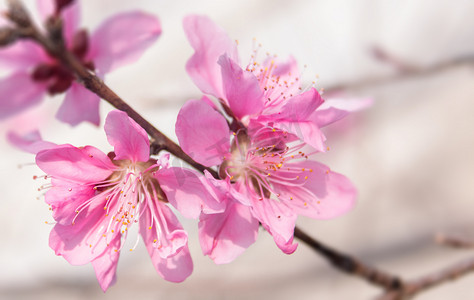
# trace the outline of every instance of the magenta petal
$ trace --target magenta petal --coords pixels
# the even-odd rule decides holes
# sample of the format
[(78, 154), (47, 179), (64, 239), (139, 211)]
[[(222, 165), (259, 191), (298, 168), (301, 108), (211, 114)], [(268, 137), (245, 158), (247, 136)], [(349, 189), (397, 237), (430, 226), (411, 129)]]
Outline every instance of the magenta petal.
[(7, 78), (0, 81), (0, 119), (2, 119), (19, 112), (40, 102), (42, 99), (46, 91), (46, 86), (33, 81), (29, 74), (20, 72), (12, 75)]
[(138, 161), (145, 162), (149, 160), (150, 148), (148, 136), (145, 130), (132, 119), (123, 111), (116, 110), (110, 112), (107, 117), (104, 127), (109, 142), (114, 148), (116, 160), (122, 160), (127, 159), (136, 162)]
[(311, 88), (311, 89), (303, 93), (290, 98), (286, 104), (282, 107), (282, 111), (279, 117), (284, 119), (297, 121), (300, 120), (307, 120), (312, 113), (324, 102), (317, 90), (315, 88)]
[(365, 109), (369, 107), (373, 104), (373, 99), (369, 98), (357, 99), (337, 99), (333, 98), (325, 101), (311, 116), (310, 119), (320, 128), (331, 124), (343, 118), (349, 114), (349, 113)]
[(73, 83), (67, 92), (65, 98), (56, 115), (57, 119), (73, 126), (75, 126), (84, 121), (87, 121), (97, 126), (100, 124), (99, 107), (100, 98), (95, 94), (88, 90), (78, 83)]
[[(300, 163), (288, 164), (288, 167), (298, 169), (306, 169), (305, 173), (300, 175), (299, 185), (292, 186), (288, 185), (280, 185), (274, 184), (276, 188), (281, 195), (280, 199), (284, 200), (289, 207), (299, 214), (313, 218), (320, 219), (330, 219), (341, 215), (349, 211), (355, 204), (357, 192), (352, 183), (344, 176), (338, 173), (333, 172), (326, 166), (314, 161), (306, 161)], [(279, 177), (291, 176), (294, 181), (294, 174), (284, 174), (284, 172), (278, 172)], [(307, 179), (302, 178), (307, 176)]]
[(166, 169), (160, 170), (156, 172), (155, 177), (158, 181), (162, 190), (164, 191), (170, 204), (174, 206), (185, 218), (198, 218), (203, 208), (217, 209), (219, 204), (208, 192), (200, 178), (202, 175), (193, 170), (183, 168), (174, 167)]
[(185, 152), (196, 161), (206, 166), (213, 166), (221, 163), (224, 155), (229, 152), (230, 142), (229, 138), (230, 134), (227, 122), (224, 117), (203, 101), (197, 100), (190, 100), (182, 107), (178, 115), (176, 125), (176, 132), (180, 145)]
[(95, 191), (92, 186), (74, 185), (69, 182), (59, 182), (59, 180), (53, 180), (53, 186), (45, 193), (45, 202), (51, 206), (52, 214), (55, 221), (62, 225), (72, 225), (73, 220), (76, 216), (76, 209), (95, 195)]
[(246, 250), (251, 245), (256, 241), (258, 233), (259, 221), (252, 216), (249, 207), (240, 204), (231, 200), (228, 204), (225, 212), (218, 214), (203, 214), (200, 219), (199, 226), (199, 238), (202, 250), (204, 255), (208, 255), (215, 263), (220, 264), (228, 263), (232, 261)]
[(27, 152), (35, 154), (43, 150), (54, 148), (56, 144), (42, 140), (40, 133), (36, 130), (37, 131), (30, 132), (22, 136), (21, 136), (14, 132), (8, 132), (7, 137), (8, 141), (15, 146), (20, 149)]
[(41, 170), (55, 178), (61, 178), (69, 180), (73, 183), (83, 183), (98, 182), (107, 178), (112, 173), (116, 166), (112, 164), (109, 157), (96, 148), (91, 146), (87, 146), (82, 148), (77, 148), (70, 145), (61, 145), (56, 148), (42, 151), (37, 154), (36, 159), (36, 163)]
[(91, 48), (89, 52), (88, 57), (93, 60), (98, 70), (103, 74), (122, 66), (136, 61), (140, 58), (147, 48), (153, 44), (161, 33), (161, 26), (159, 20), (153, 15), (142, 12), (126, 12), (115, 16), (105, 21), (93, 34), (91, 38)]
[[(52, 230), (50, 234), (49, 243), (50, 247), (55, 251), (56, 255), (62, 255), (70, 264), (77, 265), (82, 265), (90, 262), (105, 252), (108, 248), (106, 239), (102, 237), (102, 230), (107, 227), (109, 219), (105, 218), (103, 207), (106, 199), (102, 199), (96, 203), (93, 203), (88, 209), (81, 212), (75, 220), (74, 225), (64, 225), (57, 223)], [(75, 214), (75, 211), (71, 211), (71, 214)]]
[(277, 236), (281, 244), (286, 244), (293, 238), (295, 223), (298, 215), (290, 209), (285, 203), (279, 202), (272, 199), (267, 199), (265, 198), (261, 200), (257, 199), (252, 199), (252, 211), (254, 215), (262, 224), (273, 237)]
[(317, 150), (321, 152), (326, 152), (325, 142), (326, 138), (325, 136), (317, 125), (309, 121), (288, 121), (278, 120), (273, 123), (273, 127), (282, 130), (282, 131), (291, 133), (295, 135), (300, 139)]
[(259, 81), (252, 72), (246, 72), (236, 63), (232, 59), (226, 55), (222, 55), (218, 62), (221, 67), (225, 96), (229, 106), (233, 113), (237, 118), (241, 119), (245, 116), (253, 115), (261, 112), (264, 105), (263, 91), (260, 87)]
[[(156, 271), (166, 280), (174, 282), (180, 282), (186, 279), (192, 273), (193, 265), (189, 252), (187, 244), (187, 238), (179, 222), (170, 209), (163, 203), (157, 202), (158, 206), (148, 204), (149, 209), (145, 210), (140, 219), (140, 234), (142, 237)], [(168, 251), (167, 255), (163, 255), (162, 251), (162, 247), (166, 247), (174, 252)], [(162, 218), (165, 222), (160, 222), (157, 218), (156, 214), (162, 214)], [(179, 245), (172, 240), (178, 236)]]
[(187, 245), (180, 249), (178, 253), (172, 257), (165, 259), (154, 259), (152, 256), (152, 259), (158, 272), (165, 280), (178, 283), (183, 281), (190, 276), (193, 270), (193, 264), (192, 259), (189, 252), (188, 246)]
[(96, 274), (97, 279), (101, 287), (104, 292), (112, 285), (116, 282), (116, 273), (120, 252), (115, 250), (120, 248), (120, 235), (116, 235), (114, 239), (110, 242), (108, 247), (106, 251), (101, 255), (96, 258), (91, 262), (93, 267)]
[(221, 69), (217, 62), (221, 55), (226, 54), (235, 61), (238, 61), (237, 47), (235, 42), (229, 38), (223, 29), (219, 27), (207, 17), (203, 16), (192, 15), (184, 18), (183, 24), (186, 35), (195, 52), (186, 65), (186, 69), (189, 75), (201, 91), (206, 94), (210, 94), (218, 98), (224, 98), (224, 93), (223, 91)]
[(16, 71), (25, 71), (32, 68), (37, 65), (48, 60), (47, 56), (44, 51), (40, 46), (33, 42), (28, 40), (20, 40), (7, 47), (0, 47), (0, 66), (5, 69)]

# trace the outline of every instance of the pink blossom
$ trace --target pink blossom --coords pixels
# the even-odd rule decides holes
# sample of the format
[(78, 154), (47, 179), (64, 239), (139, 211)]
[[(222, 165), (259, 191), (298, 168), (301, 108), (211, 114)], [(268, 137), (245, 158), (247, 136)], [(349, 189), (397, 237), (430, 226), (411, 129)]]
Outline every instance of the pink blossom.
[[(56, 224), (51, 232), (49, 244), (56, 254), (62, 256), (72, 265), (81, 265), (91, 262), (101, 287), (104, 291), (115, 282), (118, 259), (129, 231), (133, 224), (137, 223), (140, 235), (144, 242), (157, 272), (166, 280), (174, 282), (181, 282), (191, 274), (193, 267), (187, 244), (187, 234), (167, 204), (168, 200), (195, 203), (201, 201), (198, 194), (202, 191), (193, 188), (201, 181), (194, 171), (169, 166), (167, 154), (157, 160), (150, 158), (148, 137), (145, 131), (122, 111), (111, 111), (106, 120), (105, 129), (109, 143), (114, 147), (114, 151), (107, 155), (92, 146), (76, 147), (69, 145), (59, 145), (39, 152), (36, 157), (36, 163), (51, 179), (51, 186), (45, 195), (45, 200), (51, 207)], [(138, 240), (130, 250), (135, 249)]]
[[(0, 49), (0, 65), (5, 69), (10, 71), (10, 75), (0, 82), (0, 118), (6, 118), (39, 103), (46, 94), (53, 95), (66, 92), (64, 101), (56, 115), (58, 119), (71, 125), (76, 125), (83, 121), (87, 121), (97, 125), (100, 123), (99, 110), (99, 97), (75, 81), (75, 76), (55, 59), (51, 57), (38, 45), (31, 41), (22, 40), (6, 48)], [(83, 66), (102, 76), (118, 67), (138, 60), (148, 47), (157, 39), (161, 32), (161, 25), (156, 17), (142, 12), (132, 12), (119, 14), (107, 20), (89, 37), (87, 31), (78, 29), (80, 15), (79, 0), (61, 10), (61, 15), (64, 21), (63, 31), (67, 48), (79, 59)], [(54, 0), (38, 0), (39, 13), (44, 20), (54, 14)]]
[(295, 135), (274, 127), (264, 126), (249, 128), (241, 127), (232, 132), (223, 115), (209, 104), (209, 100), (204, 97), (205, 101), (199, 100), (188, 101), (180, 111), (176, 125), (176, 133), (183, 150), (197, 161), (207, 166), (218, 166), (220, 180), (214, 180), (208, 176), (208, 192), (220, 202), (225, 204), (225, 211), (203, 212), (200, 217), (200, 240), (203, 251), (218, 263), (229, 262), (255, 241), (258, 221), (271, 234), (279, 248), (286, 253), (292, 253), (297, 246), (293, 241), (295, 222), (298, 215), (319, 219), (333, 218), (345, 213), (352, 208), (355, 202), (356, 190), (350, 181), (342, 175), (330, 170), (327, 166), (309, 159), (317, 150), (311, 149)]
[(354, 108), (339, 105), (337, 109), (330, 106), (330, 102), (323, 106), (325, 102), (315, 88), (302, 89), (296, 61), (291, 57), (285, 62), (278, 61), (276, 57), (268, 56), (259, 63), (256, 51), (251, 57), (250, 61), (245, 66), (241, 66), (236, 43), (229, 38), (223, 30), (206, 17), (193, 15), (184, 18), (184, 28), (191, 45), (196, 51), (186, 64), (187, 72), (203, 93), (217, 97), (228, 115), (236, 119), (246, 127), (270, 126), (295, 135), (308, 144), (319, 151), (323, 152), (327, 149), (324, 144), (325, 137), (320, 128), (339, 119)]

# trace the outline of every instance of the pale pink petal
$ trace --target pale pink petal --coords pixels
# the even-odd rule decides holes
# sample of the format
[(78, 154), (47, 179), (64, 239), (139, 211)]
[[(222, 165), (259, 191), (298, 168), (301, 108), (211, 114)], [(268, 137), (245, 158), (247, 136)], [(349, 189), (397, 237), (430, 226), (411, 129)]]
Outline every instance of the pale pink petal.
[(73, 221), (76, 216), (76, 211), (78, 207), (93, 197), (96, 192), (93, 188), (93, 186), (87, 185), (76, 185), (66, 181), (54, 180), (52, 180), (53, 186), (45, 193), (45, 201), (50, 207), (52, 211), (52, 215), (56, 222), (62, 225), (72, 225)]
[(282, 237), (276, 234), (274, 234), (272, 235), (277, 246), (286, 254), (291, 254), (295, 252), (297, 248), (298, 245), (299, 244), (294, 242), (294, 238), (292, 237), (288, 240), (283, 239)]
[(205, 214), (201, 215), (199, 225), (199, 238), (202, 250), (204, 255), (208, 255), (215, 263), (220, 264), (228, 263), (232, 261), (246, 250), (251, 245), (255, 242), (257, 237), (259, 224), (258, 220), (253, 217), (250, 211), (250, 208), (239, 203), (230, 200), (224, 213), (216, 214)]
[(280, 118), (288, 120), (292, 120), (296, 121), (301, 120), (307, 120), (312, 113), (324, 102), (317, 90), (315, 88), (311, 88), (311, 89), (303, 93), (290, 98), (287, 103), (283, 106), (280, 114), (278, 114)]
[(70, 145), (61, 145), (56, 148), (42, 151), (37, 154), (36, 159), (36, 163), (41, 170), (55, 178), (61, 178), (69, 180), (73, 183), (84, 183), (97, 182), (106, 179), (112, 173), (116, 166), (112, 164), (109, 157), (96, 148), (91, 146), (87, 146), (82, 148), (77, 148)]
[(293, 238), (295, 223), (298, 215), (292, 211), (285, 203), (279, 202), (272, 199), (262, 198), (258, 199), (252, 198), (252, 213), (262, 224), (273, 237), (277, 236), (280, 245), (288, 243)]
[(44, 21), (49, 17), (53, 15), (55, 11), (55, 1), (53, 0), (37, 0), (36, 3), (39, 14), (42, 21)]
[(346, 213), (355, 205), (357, 191), (351, 182), (344, 176), (338, 173), (330, 171), (329, 167), (314, 161), (307, 161), (293, 164), (287, 164), (288, 168), (306, 170), (301, 172), (298, 180), (294, 180), (294, 173), (286, 173), (283, 171), (278, 172), (278, 177), (291, 177), (295, 186), (274, 184), (275, 188), (280, 194), (280, 199), (286, 203), (290, 208), (299, 214), (313, 218), (320, 219), (328, 219), (336, 217)]
[(326, 137), (319, 128), (313, 123), (309, 121), (297, 121), (293, 122), (289, 121), (279, 121), (281, 120), (273, 122), (273, 127), (282, 130), (282, 131), (291, 133), (295, 135), (300, 139), (317, 150), (321, 152), (325, 152), (327, 150), (325, 146)]
[(70, 124), (71, 126), (75, 126), (84, 121), (87, 121), (98, 126), (100, 123), (99, 108), (100, 98), (95, 94), (88, 90), (80, 84), (73, 82), (66, 94), (65, 98), (56, 115), (56, 118), (63, 122)]
[(197, 100), (190, 100), (182, 107), (178, 115), (176, 125), (176, 133), (181, 147), (188, 155), (196, 161), (206, 166), (213, 166), (221, 163), (224, 155), (229, 152), (230, 142), (229, 138), (230, 134), (227, 122), (224, 117), (203, 101)]
[[(101, 201), (93, 202), (88, 209), (79, 213), (73, 225), (64, 225), (57, 223), (50, 233), (49, 244), (56, 254), (64, 257), (70, 264), (77, 265), (82, 265), (90, 262), (105, 252), (108, 248), (107, 243), (107, 239), (102, 237), (103, 228), (107, 227), (109, 219), (105, 218), (103, 207), (105, 203), (105, 198), (102, 198)], [(75, 210), (70, 213), (75, 214)]]
[(42, 99), (46, 91), (46, 86), (33, 81), (29, 74), (25, 73), (16, 73), (0, 81), (0, 119), (6, 118), (27, 108), (39, 103)]
[(232, 112), (237, 118), (241, 119), (246, 116), (251, 116), (261, 112), (264, 105), (263, 91), (260, 87), (258, 79), (250, 72), (244, 71), (239, 65), (226, 55), (224, 55), (219, 58), (218, 64), (221, 66), (225, 97)]
[(96, 67), (102, 73), (106, 73), (121, 66), (137, 61), (145, 51), (149, 47), (156, 41), (161, 32), (161, 26), (159, 20), (153, 15), (138, 11), (136, 12), (130, 12), (119, 14), (105, 21), (93, 34), (91, 38), (90, 45), (91, 46), (88, 57), (93, 60)]
[[(187, 278), (192, 273), (193, 265), (187, 246), (187, 235), (170, 209), (163, 202), (158, 202), (154, 206), (150, 201), (147, 208), (140, 218), (139, 230), (156, 271), (166, 280), (174, 282), (180, 282)], [(161, 213), (161, 218), (157, 216)]]
[(373, 104), (373, 99), (369, 98), (353, 99), (347, 99), (333, 98), (327, 100), (311, 115), (310, 119), (321, 128), (322, 127), (329, 125), (343, 118), (352, 112), (360, 111), (369, 107)]
[(112, 285), (116, 282), (116, 273), (120, 252), (115, 250), (120, 248), (120, 235), (116, 235), (114, 239), (110, 242), (108, 247), (104, 253), (96, 258), (91, 262), (93, 267), (96, 274), (97, 279), (101, 287), (104, 292)]
[(195, 52), (186, 65), (186, 70), (193, 81), (203, 93), (213, 95), (219, 98), (224, 98), (222, 82), (221, 68), (217, 63), (220, 56), (226, 54), (235, 61), (238, 61), (238, 56), (236, 43), (228, 37), (224, 30), (218, 26), (207, 17), (203, 16), (191, 15), (184, 18), (183, 24), (186, 35)]
[(61, 13), (64, 22), (63, 29), (63, 33), (65, 38), (68, 45), (71, 45), (73, 37), (76, 32), (79, 28), (80, 21), (81, 17), (80, 4), (81, 0), (74, 0), (73, 3), (64, 8)]
[(0, 65), (4, 70), (19, 71), (26, 71), (32, 68), (41, 63), (48, 61), (47, 56), (44, 51), (40, 46), (33, 42), (28, 40), (20, 40), (7, 47), (0, 47)]
[(40, 133), (36, 130), (23, 135), (20, 135), (12, 131), (8, 132), (7, 137), (8, 140), (11, 144), (24, 151), (35, 154), (43, 150), (54, 148), (56, 144), (42, 140)]
[(176, 167), (172, 167), (167, 169), (161, 169), (155, 173), (155, 177), (158, 181), (162, 190), (166, 194), (168, 202), (172, 205), (186, 218), (198, 218), (202, 209), (218, 209), (219, 205), (216, 199), (209, 194), (205, 186), (201, 180), (202, 175), (193, 170)]
[(183, 281), (190, 276), (193, 270), (193, 264), (189, 249), (187, 245), (186, 245), (178, 251), (175, 256), (165, 259), (161, 258), (151, 257), (157, 271), (165, 280), (178, 283)]
[(115, 110), (109, 113), (106, 119), (104, 127), (109, 142), (114, 148), (116, 160), (122, 160), (127, 159), (136, 162), (138, 161), (145, 162), (149, 160), (150, 151), (149, 140), (148, 136), (145, 130), (132, 119), (123, 111)]

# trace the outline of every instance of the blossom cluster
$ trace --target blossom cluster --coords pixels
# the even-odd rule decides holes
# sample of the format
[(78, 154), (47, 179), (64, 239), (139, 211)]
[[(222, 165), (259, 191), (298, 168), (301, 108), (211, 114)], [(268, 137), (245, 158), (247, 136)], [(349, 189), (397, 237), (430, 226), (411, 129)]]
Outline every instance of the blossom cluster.
[[(25, 137), (11, 136), (11, 141), (22, 149), (36, 154), (36, 164), (52, 182), (44, 198), (50, 207), (56, 223), (50, 234), (49, 244), (54, 251), (73, 265), (92, 264), (101, 287), (105, 291), (116, 279), (117, 264), (130, 230), (138, 227), (139, 236), (131, 250), (137, 246), (140, 238), (144, 242), (156, 271), (167, 281), (182, 282), (192, 273), (193, 266), (188, 246), (188, 236), (171, 207), (185, 217), (199, 220), (199, 239), (202, 252), (218, 264), (230, 263), (256, 241), (260, 225), (272, 236), (277, 246), (285, 253), (293, 253), (297, 247), (294, 237), (295, 222), (299, 215), (317, 219), (330, 219), (344, 214), (354, 206), (357, 191), (349, 179), (313, 159), (327, 150), (321, 129), (363, 106), (347, 108), (331, 105), (331, 101), (325, 101), (314, 87), (302, 88), (295, 58), (282, 61), (268, 55), (260, 63), (254, 55), (247, 64), (241, 64), (236, 43), (219, 27), (205, 16), (192, 15), (184, 18), (184, 30), (194, 51), (186, 66), (187, 73), (204, 95), (199, 99), (189, 100), (180, 110), (176, 123), (176, 133), (182, 150), (195, 161), (207, 168), (203, 174), (189, 168), (171, 166), (169, 154), (151, 155), (148, 133), (123, 111), (112, 111), (107, 116), (104, 129), (113, 151), (106, 153), (92, 146), (78, 147), (67, 144), (58, 145), (44, 141), (36, 134)], [(70, 70), (32, 41), (22, 40), (0, 50), (0, 62), (11, 70), (11, 74), (0, 83), (0, 117), (7, 117), (39, 102), (44, 94), (67, 93), (56, 117), (72, 126), (84, 121), (99, 125), (99, 97), (82, 86)], [(137, 60), (162, 32), (157, 17), (141, 12), (127, 13), (115, 16), (102, 24), (90, 38), (85, 30), (78, 30), (79, 2), (74, 2), (58, 11), (64, 21), (64, 35), (67, 48), (88, 69), (101, 77), (118, 67)], [(39, 8), (43, 18), (51, 16), (55, 8), (52, 1), (41, 0)]]

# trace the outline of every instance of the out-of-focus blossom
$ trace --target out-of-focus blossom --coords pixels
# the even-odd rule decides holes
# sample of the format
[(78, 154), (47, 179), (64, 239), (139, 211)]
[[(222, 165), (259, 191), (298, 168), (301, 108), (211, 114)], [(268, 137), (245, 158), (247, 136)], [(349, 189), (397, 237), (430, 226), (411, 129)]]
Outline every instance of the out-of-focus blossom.
[[(75, 76), (59, 62), (50, 56), (36, 43), (26, 40), (21, 40), (8, 47), (0, 49), (0, 65), (5, 70), (9, 70), (11, 74), (0, 82), (0, 118), (8, 117), (40, 102), (46, 94), (53, 95), (66, 92), (65, 98), (56, 116), (60, 120), (75, 126), (84, 120), (97, 125), (100, 123), (99, 110), (99, 97), (75, 81)], [(78, 30), (79, 20), (79, 0), (61, 9), (61, 15), (64, 21), (63, 31), (66, 46), (86, 68), (102, 76), (118, 67), (138, 60), (147, 48), (157, 39), (161, 32), (161, 25), (156, 17), (142, 12), (132, 12), (119, 14), (107, 20), (89, 37), (87, 30)], [(55, 13), (54, 0), (38, 0), (38, 5), (41, 16), (44, 21)]]
[(320, 128), (343, 117), (352, 107), (332, 107), (330, 102), (325, 103), (315, 88), (303, 89), (300, 84), (299, 72), (296, 61), (292, 58), (285, 62), (276, 61), (276, 57), (268, 56), (262, 62), (258, 62), (257, 53), (252, 54), (249, 64), (241, 66), (235, 42), (229, 38), (223, 30), (206, 17), (193, 15), (184, 18), (184, 28), (189, 41), (195, 52), (186, 65), (187, 72), (203, 93), (216, 97), (224, 108), (226, 113), (237, 120), (246, 127), (270, 126), (295, 135), (309, 145), (322, 152), (326, 150), (324, 143), (325, 137)]
[(293, 241), (293, 233), (297, 216), (302, 215), (318, 219), (334, 218), (349, 211), (355, 203), (356, 190), (349, 180), (342, 175), (332, 171), (326, 166), (308, 158), (318, 150), (305, 153), (305, 149), (310, 148), (295, 135), (274, 127), (264, 126), (250, 128), (242, 127), (233, 132), (229, 127), (227, 121), (221, 113), (209, 104), (210, 100), (204, 97), (204, 100), (191, 100), (184, 105), (179, 114), (176, 125), (176, 132), (182, 149), (199, 162), (207, 166), (218, 166), (220, 180), (215, 180), (209, 177), (207, 182), (209, 193), (226, 206), (223, 212), (203, 212), (200, 217), (200, 240), (203, 252), (219, 263), (230, 262), (256, 240), (258, 221), (273, 237), (277, 245), (286, 253), (292, 253), (297, 246)]
[[(165, 279), (174, 282), (181, 282), (190, 275), (193, 267), (187, 244), (187, 234), (167, 204), (167, 200), (180, 201), (199, 202), (200, 189), (194, 189), (197, 183), (202, 186), (198, 175), (193, 171), (170, 166), (168, 162), (169, 155), (163, 155), (158, 160), (149, 158), (149, 141), (146, 132), (122, 111), (111, 111), (106, 120), (105, 129), (109, 143), (114, 147), (114, 151), (107, 155), (92, 146), (76, 147), (67, 144), (54, 146), (39, 152), (36, 157), (36, 163), (51, 179), (51, 185), (45, 195), (45, 200), (51, 207), (56, 223), (50, 235), (50, 247), (74, 266), (92, 262), (99, 283), (104, 291), (115, 282), (118, 259), (129, 231), (133, 224), (137, 223), (140, 235), (144, 242), (157, 272)], [(136, 247), (138, 240), (130, 250)]]

